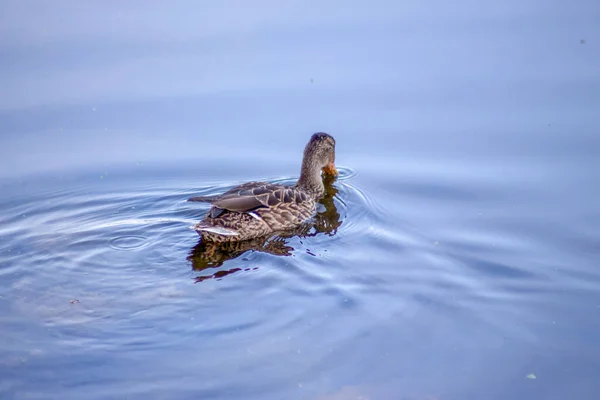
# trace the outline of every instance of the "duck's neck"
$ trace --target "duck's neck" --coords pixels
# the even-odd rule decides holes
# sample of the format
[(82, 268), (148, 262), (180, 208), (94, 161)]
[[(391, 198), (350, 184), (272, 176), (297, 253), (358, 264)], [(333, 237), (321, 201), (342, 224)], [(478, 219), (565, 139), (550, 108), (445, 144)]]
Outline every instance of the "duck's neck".
[(322, 196), (325, 191), (321, 175), (321, 170), (315, 162), (309, 158), (307, 159), (305, 158), (302, 163), (301, 174), (296, 186), (309, 193), (316, 199)]

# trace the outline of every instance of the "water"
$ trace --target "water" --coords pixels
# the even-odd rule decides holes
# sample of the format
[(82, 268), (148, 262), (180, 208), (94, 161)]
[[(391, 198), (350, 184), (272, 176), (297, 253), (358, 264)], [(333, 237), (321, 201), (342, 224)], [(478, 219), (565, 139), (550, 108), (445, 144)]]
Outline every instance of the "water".
[[(476, 2), (285, 3), (229, 2), (208, 5), (189, 2), (140, 6), (129, 3), (95, 5), (4, 2), (0, 14), (0, 127), (0, 322), (0, 398), (13, 399), (406, 399), (596, 399), (600, 390), (600, 284), (599, 198), (600, 8), (592, 2), (483, 4)], [(187, 197), (220, 192), (249, 179), (292, 183), (297, 178), (302, 148), (314, 131), (329, 131), (337, 140), (336, 160), (341, 172), (320, 208), (316, 225), (308, 234), (223, 252), (207, 252), (190, 226), (204, 214), (207, 205), (186, 202)]]

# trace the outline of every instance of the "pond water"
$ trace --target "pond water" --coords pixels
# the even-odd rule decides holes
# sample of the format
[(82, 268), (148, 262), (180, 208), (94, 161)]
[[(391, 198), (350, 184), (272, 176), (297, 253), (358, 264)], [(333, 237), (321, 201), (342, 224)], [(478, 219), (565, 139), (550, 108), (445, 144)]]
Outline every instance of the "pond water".
[[(322, 400), (597, 399), (600, 392), (600, 206), (600, 24), (600, 6), (579, 0), (562, 5), (509, 0), (500, 4), (475, 2), (255, 2), (107, 4), (4, 2), (0, 8), (0, 128), (0, 399), (309, 399)], [(307, 234), (225, 251), (207, 251), (190, 227), (206, 213), (207, 204), (186, 202), (190, 196), (219, 193), (250, 179), (292, 183), (298, 178), (303, 146), (316, 130), (334, 135), (340, 176), (328, 188), (312, 230)]]

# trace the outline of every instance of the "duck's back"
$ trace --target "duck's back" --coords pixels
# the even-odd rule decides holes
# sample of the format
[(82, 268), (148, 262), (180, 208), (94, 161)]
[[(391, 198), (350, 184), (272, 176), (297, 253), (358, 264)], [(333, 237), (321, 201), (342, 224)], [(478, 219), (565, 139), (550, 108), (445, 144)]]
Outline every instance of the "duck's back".
[(276, 231), (286, 230), (300, 225), (313, 215), (315, 208), (315, 201), (305, 192), (298, 187), (264, 182), (248, 182), (233, 188), (219, 196), (195, 201), (210, 201), (213, 205), (202, 221), (194, 227), (205, 240), (218, 241), (232, 241), (245, 240), (270, 234)]

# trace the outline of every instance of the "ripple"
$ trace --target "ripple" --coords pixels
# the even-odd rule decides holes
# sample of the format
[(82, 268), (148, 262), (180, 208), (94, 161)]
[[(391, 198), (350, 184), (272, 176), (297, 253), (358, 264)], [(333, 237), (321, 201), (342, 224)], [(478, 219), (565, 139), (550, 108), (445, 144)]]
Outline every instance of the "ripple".
[(110, 241), (110, 247), (116, 250), (127, 251), (137, 250), (143, 248), (149, 244), (148, 238), (143, 236), (131, 235), (127, 235), (114, 238)]
[(338, 181), (342, 181), (349, 180), (353, 178), (358, 174), (356, 170), (348, 167), (337, 167), (338, 173)]
[[(400, 191), (398, 182), (361, 169), (338, 167), (339, 173), (327, 200), (322, 202), (314, 229), (309, 234), (290, 238), (279, 247), (276, 242), (255, 249), (233, 248), (229, 259), (224, 252), (206, 252), (206, 257), (190, 265), (188, 256), (199, 240), (189, 226), (204, 214), (207, 204), (188, 203), (189, 196), (220, 194), (239, 182), (229, 176), (220, 175), (221, 182), (191, 182), (179, 179), (122, 182), (112, 187), (106, 180), (102, 186), (48, 189), (43, 203), (36, 197), (6, 204), (7, 216), (0, 221), (0, 256), (6, 267), (0, 273), (5, 288), (0, 288), (0, 298), (15, 314), (45, 322), (40, 327), (60, 338), (60, 350), (93, 354), (107, 351), (125, 351), (143, 359), (144, 354), (182, 355), (167, 362), (177, 365), (192, 351), (203, 354), (203, 359), (224, 360), (222, 372), (230, 369), (229, 359), (243, 359), (242, 367), (264, 375), (273, 374), (268, 366), (271, 359), (284, 358), (293, 360), (296, 365), (327, 369), (338, 364), (355, 344), (372, 336), (373, 326), (389, 327), (390, 321), (430, 323), (441, 333), (447, 330), (442, 315), (456, 316), (458, 327), (467, 323), (490, 324), (497, 332), (507, 317), (520, 322), (521, 317), (510, 305), (546, 290), (554, 281), (526, 273), (511, 259), (490, 256), (509, 253), (517, 247), (529, 249), (528, 245), (512, 236), (507, 239), (492, 230), (455, 228), (454, 242), (438, 243), (436, 233), (414, 219), (429, 210), (417, 203), (412, 210)], [(414, 197), (418, 200), (430, 199), (440, 185), (434, 179), (420, 183)], [(405, 341), (418, 342), (419, 334), (404, 336), (401, 329), (393, 335)], [(292, 175), (269, 181), (290, 184), (296, 183)], [(16, 337), (22, 330), (14, 322), (7, 330)], [(359, 355), (368, 358), (374, 347), (368, 346)], [(460, 200), (470, 207), (474, 197), (462, 196)], [(192, 363), (184, 365), (192, 371), (204, 367)], [(27, 341), (37, 341), (29, 326)], [(202, 265), (211, 256), (220, 263)], [(289, 382), (289, 376), (276, 376), (278, 380)], [(491, 251), (491, 241), (502, 249)], [(376, 342), (392, 342), (384, 337)], [(388, 349), (374, 349), (381, 354)]]
[(348, 182), (343, 182), (338, 185), (340, 192), (336, 197), (340, 204), (339, 211), (346, 214), (352, 209), (352, 218), (348, 218), (345, 224), (345, 230), (354, 227), (363, 231), (365, 227), (372, 227), (383, 226), (387, 219), (388, 223), (391, 217), (386, 211), (384, 207), (373, 197), (358, 187)]
[(174, 218), (154, 218), (136, 219), (132, 218), (132, 219), (121, 220), (119, 221), (109, 222), (102, 224), (95, 225), (89, 229), (99, 229), (103, 228), (124, 226), (131, 225), (151, 225), (171, 223), (177, 223), (194, 224), (194, 219)]

